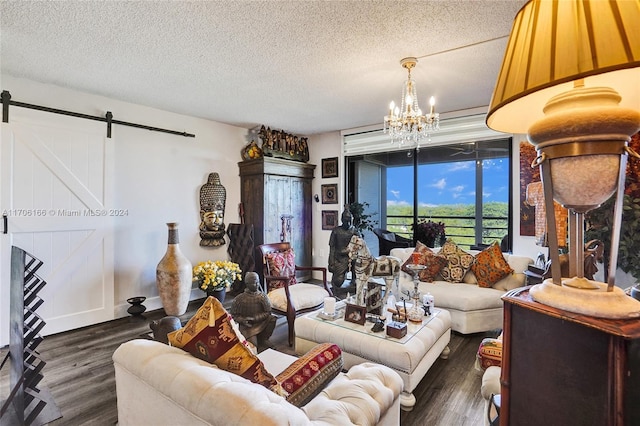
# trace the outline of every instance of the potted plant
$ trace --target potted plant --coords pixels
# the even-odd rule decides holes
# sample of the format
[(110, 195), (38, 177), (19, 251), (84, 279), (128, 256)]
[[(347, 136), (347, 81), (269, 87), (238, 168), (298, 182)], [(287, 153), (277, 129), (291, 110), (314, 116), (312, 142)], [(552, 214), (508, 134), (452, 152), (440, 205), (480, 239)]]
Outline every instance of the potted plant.
[(431, 248), (435, 246), (436, 239), (442, 246), (446, 238), (445, 229), (445, 224), (442, 222), (434, 222), (430, 220), (419, 219), (417, 223), (412, 225), (412, 228), (414, 232), (414, 238), (416, 242), (419, 241)]
[(199, 288), (207, 293), (207, 296), (213, 296), (222, 302), (225, 300), (226, 291), (230, 289), (235, 280), (241, 277), (241, 270), (238, 264), (230, 261), (206, 261), (199, 263), (193, 267), (193, 282), (197, 283)]
[(365, 230), (373, 231), (374, 227), (378, 222), (371, 218), (378, 213), (370, 213), (372, 214), (365, 213), (365, 209), (368, 209), (370, 205), (366, 202), (361, 203), (359, 202), (353, 202), (348, 205), (348, 208), (352, 216), (353, 225), (358, 235), (363, 236), (362, 232)]

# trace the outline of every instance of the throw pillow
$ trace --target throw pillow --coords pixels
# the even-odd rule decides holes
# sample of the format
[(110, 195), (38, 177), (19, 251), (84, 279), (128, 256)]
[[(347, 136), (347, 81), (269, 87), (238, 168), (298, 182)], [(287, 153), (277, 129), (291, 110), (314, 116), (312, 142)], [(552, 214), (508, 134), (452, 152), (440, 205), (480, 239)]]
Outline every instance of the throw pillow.
[[(295, 273), (295, 255), (293, 249), (289, 249), (284, 251), (269, 253), (265, 256), (267, 260), (267, 274), (271, 276), (281, 277), (289, 277), (289, 285), (293, 285), (296, 284)], [(284, 280), (268, 280), (267, 283), (268, 287), (267, 292), (284, 286), (285, 282)]]
[(340, 348), (336, 345), (331, 343), (326, 343), (317, 345), (293, 363), (276, 377), (289, 396), (287, 398), (288, 402), (299, 407), (303, 406), (316, 396), (343, 368), (343, 362)]
[(477, 353), (477, 359), (480, 366), (484, 371), (491, 366), (501, 366), (502, 358), (502, 334), (497, 338), (486, 338), (482, 340)]
[(474, 256), (459, 248), (452, 240), (447, 240), (440, 250), (439, 255), (447, 259), (447, 264), (440, 272), (445, 281), (456, 283), (462, 282), (465, 275), (470, 268), (474, 261)]
[(192, 318), (186, 323), (184, 327), (168, 334), (168, 338), (170, 345), (184, 350), (196, 357), (216, 365), (220, 368), (243, 377), (251, 381), (263, 385), (281, 396), (286, 396), (278, 382), (266, 369), (261, 361), (244, 345), (234, 329), (231, 318), (219, 301), (213, 297), (208, 297)]
[[(424, 244), (418, 241), (415, 249), (413, 253), (417, 253), (417, 263), (425, 266), (427, 268), (419, 272), (419, 280), (425, 282), (433, 282), (438, 274), (447, 264), (447, 259), (436, 254), (428, 247)], [(415, 262), (415, 261), (411, 255), (404, 263), (400, 269), (413, 277), (413, 272), (406, 266)]]
[(501, 279), (514, 272), (505, 259), (497, 242), (494, 242), (493, 244), (476, 255), (475, 260), (471, 268), (476, 278), (479, 287), (489, 288), (490, 287)]

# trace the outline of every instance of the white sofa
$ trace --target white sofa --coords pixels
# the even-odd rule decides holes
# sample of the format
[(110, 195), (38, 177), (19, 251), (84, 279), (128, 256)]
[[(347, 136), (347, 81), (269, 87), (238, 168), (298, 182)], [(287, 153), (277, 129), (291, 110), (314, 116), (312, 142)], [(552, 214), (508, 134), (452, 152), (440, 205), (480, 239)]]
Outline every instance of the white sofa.
[[(388, 367), (371, 363), (354, 366), (346, 373), (340, 373), (313, 399), (300, 409), (268, 389), (192, 356), (185, 351), (156, 341), (137, 339), (122, 344), (113, 354), (118, 406), (118, 422), (120, 426), (161, 425), (262, 425), (398, 425), (400, 421), (400, 394), (404, 383), (399, 375)], [(268, 349), (259, 355), (269, 372), (276, 375), (297, 359), (292, 356)]]
[[(452, 283), (445, 281), (434, 281), (433, 283), (419, 282), (419, 290), (422, 295), (429, 293), (434, 296), (435, 306), (448, 310), (451, 315), (451, 329), (462, 334), (467, 334), (488, 331), (502, 328), (503, 320), (503, 303), (501, 299), (505, 292), (525, 285), (525, 276), (523, 272), (527, 269), (527, 265), (534, 262), (531, 258), (503, 253), (504, 258), (514, 271), (513, 274), (497, 282), (490, 288), (482, 288), (478, 286), (474, 275), (471, 271), (466, 274), (462, 283)], [(398, 248), (392, 249), (390, 255), (399, 258), (403, 263), (410, 257), (414, 250), (413, 248)], [(412, 277), (404, 272), (400, 272), (399, 286), (402, 291), (412, 290), (414, 286)], [(466, 251), (473, 255), (480, 252), (472, 250)]]

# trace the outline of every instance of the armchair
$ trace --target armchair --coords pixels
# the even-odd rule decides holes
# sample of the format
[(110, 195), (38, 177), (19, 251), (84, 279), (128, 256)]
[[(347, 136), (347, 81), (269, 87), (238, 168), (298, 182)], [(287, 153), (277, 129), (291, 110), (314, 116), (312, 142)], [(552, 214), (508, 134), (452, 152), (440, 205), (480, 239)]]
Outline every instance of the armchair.
[[(305, 267), (296, 265), (293, 250), (288, 242), (280, 242), (282, 243), (264, 244), (257, 247), (262, 257), (264, 281), (263, 289), (267, 294), (272, 306), (272, 310), (275, 314), (286, 317), (288, 325), (288, 340), (289, 346), (293, 346), (294, 336), (294, 322), (298, 315), (318, 309), (323, 305), (325, 297), (334, 296), (327, 282), (327, 269), (323, 267)], [(298, 283), (295, 276), (296, 271), (322, 271), (322, 284), (306, 283)]]
[(378, 255), (389, 255), (392, 248), (403, 248), (412, 247), (413, 243), (412, 239), (406, 238), (385, 229), (375, 228), (373, 231), (378, 238), (379, 244), (379, 251)]
[(486, 338), (482, 340), (477, 352), (475, 368), (482, 373), (481, 394), (485, 400), (485, 426), (495, 426), (499, 425), (500, 400), (501, 387), (500, 378), (501, 374), (502, 352), (503, 343), (502, 338), (503, 336), (501, 332), (497, 338)]

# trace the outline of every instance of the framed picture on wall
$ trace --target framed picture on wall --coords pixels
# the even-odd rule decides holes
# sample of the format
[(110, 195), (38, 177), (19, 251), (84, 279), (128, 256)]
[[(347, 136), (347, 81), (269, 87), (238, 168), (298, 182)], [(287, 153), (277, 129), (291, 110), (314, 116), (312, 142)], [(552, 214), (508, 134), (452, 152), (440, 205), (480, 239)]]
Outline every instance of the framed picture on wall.
[(334, 157), (330, 158), (322, 159), (322, 178), (327, 178), (338, 177), (338, 157)]
[(337, 184), (321, 184), (322, 200), (322, 204), (338, 204), (337, 193)]
[(338, 211), (334, 210), (326, 211), (328, 210), (322, 210), (322, 230), (331, 230), (338, 226)]

